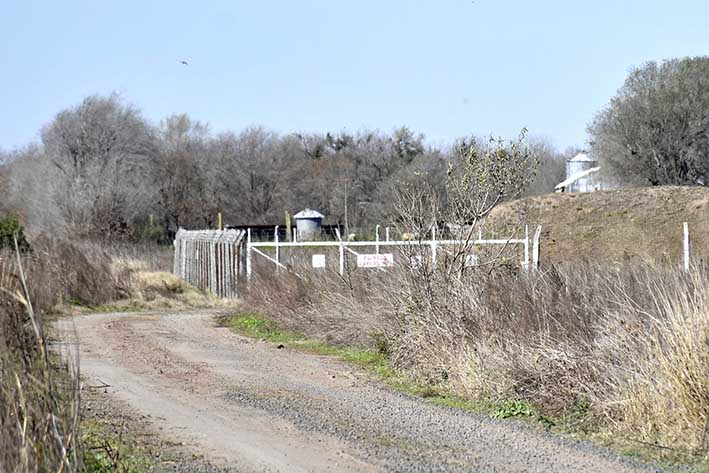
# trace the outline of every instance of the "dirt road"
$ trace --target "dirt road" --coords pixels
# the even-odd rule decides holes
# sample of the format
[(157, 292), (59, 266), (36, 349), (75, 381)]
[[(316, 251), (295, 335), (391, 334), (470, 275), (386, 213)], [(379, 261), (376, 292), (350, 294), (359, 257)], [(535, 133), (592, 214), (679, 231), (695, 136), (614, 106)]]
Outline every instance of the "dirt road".
[(211, 462), (242, 472), (311, 472), (438, 471), (517, 472), (528, 471), (561, 472), (627, 472), (654, 471), (591, 445), (564, 440), (510, 421), (498, 421), (434, 405), (389, 390), (368, 379), (367, 374), (333, 359), (293, 351), (241, 337), (214, 325), (211, 313), (168, 314), (94, 314), (74, 319), (80, 342), (82, 375), (109, 384), (108, 393), (152, 418), (160, 430), (202, 452)]

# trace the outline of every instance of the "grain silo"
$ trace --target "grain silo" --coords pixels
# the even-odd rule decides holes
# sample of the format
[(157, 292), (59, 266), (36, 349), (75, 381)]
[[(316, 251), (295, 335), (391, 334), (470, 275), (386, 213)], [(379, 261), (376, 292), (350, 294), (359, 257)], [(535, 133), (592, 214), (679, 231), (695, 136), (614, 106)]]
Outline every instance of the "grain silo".
[(599, 189), (603, 187), (596, 174), (599, 169), (597, 161), (592, 158), (585, 152), (581, 152), (571, 159), (566, 162), (566, 180), (562, 183), (556, 186), (557, 191), (568, 192), (590, 192)]
[(581, 152), (575, 156), (571, 159), (567, 160), (566, 167), (566, 174), (567, 178), (575, 175), (592, 168), (597, 166), (597, 161), (593, 160), (586, 152)]
[(306, 209), (292, 216), (296, 223), (298, 238), (300, 240), (305, 240), (319, 234), (324, 216), (316, 210)]

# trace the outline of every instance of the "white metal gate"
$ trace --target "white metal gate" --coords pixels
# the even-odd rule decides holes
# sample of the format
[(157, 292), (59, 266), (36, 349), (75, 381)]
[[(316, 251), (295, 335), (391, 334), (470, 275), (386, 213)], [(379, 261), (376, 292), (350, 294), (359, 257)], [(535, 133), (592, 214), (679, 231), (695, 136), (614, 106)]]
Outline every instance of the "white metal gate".
[[(251, 232), (247, 229), (246, 242), (246, 273), (247, 281), (251, 279), (253, 268), (253, 255), (258, 256), (272, 263), (278, 269), (288, 269), (281, 261), (281, 249), (288, 248), (338, 248), (339, 261), (338, 270), (340, 275), (344, 275), (346, 251), (353, 254), (364, 264), (357, 264), (361, 267), (384, 267), (393, 264), (392, 258), (381, 258), (381, 249), (389, 247), (410, 247), (414, 246), (430, 248), (432, 262), (435, 266), (440, 247), (459, 245), (477, 246), (482, 245), (513, 245), (522, 246), (524, 255), (521, 264), (524, 268), (537, 268), (539, 261), (539, 248), (541, 233), (541, 226), (537, 227), (534, 236), (530, 241), (529, 231), (526, 225), (524, 238), (490, 239), (483, 239), (480, 232), (477, 239), (468, 241), (460, 240), (437, 240), (434, 228), (431, 239), (427, 240), (389, 240), (389, 228), (386, 229), (386, 236), (384, 240), (379, 239), (379, 226), (376, 231), (376, 239), (372, 241), (344, 241), (337, 231), (338, 241), (304, 241), (280, 242), (278, 234), (278, 227), (275, 227), (275, 233), (274, 241), (264, 242), (252, 242), (251, 237)], [(363, 254), (355, 251), (365, 247), (374, 247), (375, 254)], [(274, 256), (267, 254), (262, 249), (274, 249)], [(371, 266), (367, 266), (367, 261), (372, 261)]]

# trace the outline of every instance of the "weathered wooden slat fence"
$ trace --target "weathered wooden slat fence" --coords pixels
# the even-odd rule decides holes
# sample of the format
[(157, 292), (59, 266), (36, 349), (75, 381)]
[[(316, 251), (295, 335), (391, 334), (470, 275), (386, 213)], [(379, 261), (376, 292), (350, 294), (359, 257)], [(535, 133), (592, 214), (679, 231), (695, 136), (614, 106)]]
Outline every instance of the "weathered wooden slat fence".
[(241, 247), (245, 232), (241, 230), (214, 230), (188, 231), (181, 229), (177, 233), (175, 240), (174, 274), (189, 283), (198, 288), (209, 291), (221, 297), (228, 298), (238, 297), (238, 290), (239, 275), (241, 271)]

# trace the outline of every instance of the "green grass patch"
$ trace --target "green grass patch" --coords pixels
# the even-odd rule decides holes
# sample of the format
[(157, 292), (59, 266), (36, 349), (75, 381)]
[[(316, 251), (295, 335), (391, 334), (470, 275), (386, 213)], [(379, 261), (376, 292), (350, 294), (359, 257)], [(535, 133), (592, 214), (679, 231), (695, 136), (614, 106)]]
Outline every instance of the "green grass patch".
[(271, 321), (261, 316), (251, 313), (243, 313), (231, 316), (223, 316), (217, 317), (217, 325), (226, 327), (244, 336), (274, 343), (278, 343), (293, 349), (312, 354), (326, 356), (333, 356), (356, 365), (368, 367), (383, 378), (393, 378), (395, 374), (384, 354), (372, 349), (364, 348), (339, 347), (328, 343), (310, 339), (301, 334), (281, 330)]
[(260, 339), (275, 343), (292, 344), (299, 342), (306, 342), (305, 338), (299, 335), (279, 330), (275, 326), (271, 321), (257, 315), (248, 313), (232, 316), (220, 316), (217, 320), (218, 325), (229, 328), (238, 333), (247, 337)]
[(123, 435), (114, 433), (104, 424), (90, 420), (83, 420), (81, 426), (82, 430), (81, 441), (83, 448), (83, 461), (87, 473), (110, 473), (114, 472), (131, 473), (150, 473), (156, 470), (156, 465), (151, 456), (143, 449), (127, 441)]
[(242, 313), (234, 315), (217, 317), (218, 326), (227, 327), (244, 336), (280, 344), (303, 352), (326, 356), (334, 356), (344, 361), (367, 369), (388, 386), (400, 392), (425, 399), (434, 404), (500, 418), (521, 417), (533, 417), (534, 409), (522, 401), (515, 401), (495, 403), (489, 401), (473, 400), (449, 394), (444, 386), (438, 386), (414, 379), (410, 376), (394, 368), (381, 350), (345, 347), (340, 347), (310, 339), (303, 335), (279, 329), (272, 321), (255, 313)]

